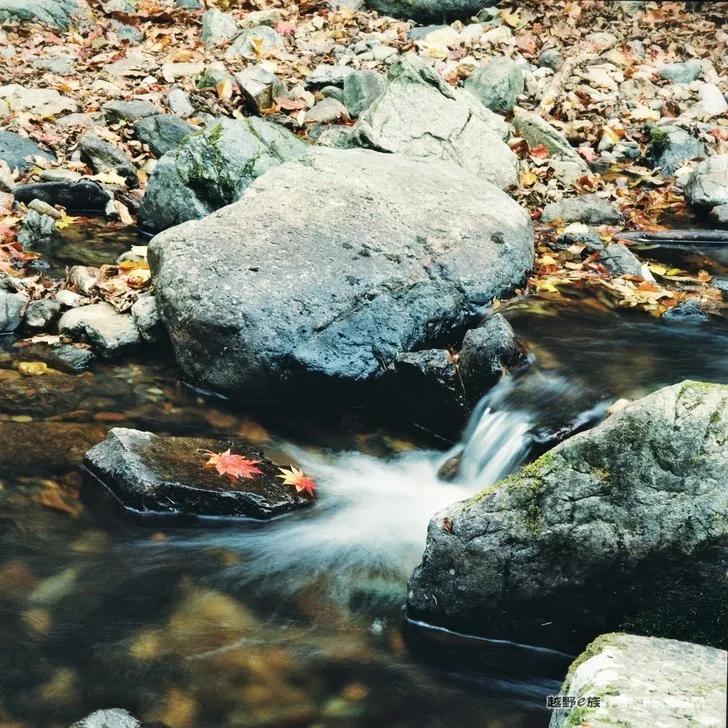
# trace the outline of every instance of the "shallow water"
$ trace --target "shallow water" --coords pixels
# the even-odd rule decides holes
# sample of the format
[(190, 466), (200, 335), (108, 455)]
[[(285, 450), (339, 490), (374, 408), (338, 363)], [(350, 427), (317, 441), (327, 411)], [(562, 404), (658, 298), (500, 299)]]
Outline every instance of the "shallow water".
[[(0, 448), (4, 470), (0, 479), (0, 726), (64, 727), (96, 708), (120, 706), (147, 720), (161, 720), (174, 728), (260, 726), (546, 726), (545, 697), (557, 691), (569, 657), (520, 645), (469, 638), (402, 621), (406, 579), (421, 555), (428, 519), (440, 508), (489, 484), (538, 451), (540, 437), (589, 411), (597, 414), (618, 397), (634, 397), (688, 377), (728, 382), (728, 329), (723, 322), (691, 326), (608, 312), (588, 302), (560, 304), (544, 300), (520, 300), (503, 311), (535, 357), (534, 367), (495, 388), (466, 429), (460, 478), (448, 484), (437, 478), (438, 469), (451, 453), (382, 426), (357, 410), (323, 422), (281, 411), (249, 413), (185, 390), (164, 355), (136, 362), (99, 364), (92, 373), (58, 379), (5, 377), (0, 394), (0, 427), (7, 433)], [(318, 481), (320, 498), (316, 508), (265, 524), (174, 526), (136, 523), (81, 504), (77, 497), (80, 481), (60, 432), (23, 445), (29, 453), (13, 451), (9, 427), (35, 421), (86, 426), (92, 441), (111, 426), (132, 426), (164, 433), (239, 434), (288, 454)], [(64, 396), (32, 395), (45, 380)], [(25, 404), (20, 413), (11, 393), (20, 386)]]

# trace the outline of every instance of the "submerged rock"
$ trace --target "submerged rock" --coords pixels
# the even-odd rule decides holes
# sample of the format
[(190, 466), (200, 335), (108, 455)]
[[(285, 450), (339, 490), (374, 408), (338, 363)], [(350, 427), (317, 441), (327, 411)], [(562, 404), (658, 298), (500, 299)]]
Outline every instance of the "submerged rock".
[(103, 302), (72, 309), (64, 313), (59, 322), (59, 332), (79, 337), (89, 342), (104, 356), (112, 356), (118, 354), (127, 349), (137, 346), (141, 341), (140, 334), (130, 314), (119, 313), (111, 304)]
[(435, 23), (457, 19), (466, 20), (475, 15), (484, 7), (496, 4), (494, 0), (367, 0), (367, 6), (381, 14), (404, 19), (413, 20), (419, 23)]
[(572, 663), (559, 694), (560, 698), (569, 697), (571, 706), (553, 711), (549, 728), (564, 728), (568, 726), (587, 725), (593, 728), (612, 728), (616, 726), (668, 726), (672, 728), (688, 728), (694, 726), (722, 726), (725, 720), (727, 655), (725, 651), (687, 642), (616, 633), (600, 635)]
[(145, 226), (155, 230), (161, 230), (191, 219), (201, 218), (237, 200), (254, 180), (268, 170), (282, 163), (303, 156), (309, 147), (286, 129), (255, 117), (242, 120), (223, 119), (211, 125), (203, 131), (188, 136), (181, 144), (161, 158), (150, 178), (139, 213), (140, 218)]
[(92, 134), (84, 134), (78, 141), (78, 146), (82, 161), (88, 164), (95, 174), (113, 173), (123, 177), (130, 188), (138, 186), (136, 169), (132, 161), (122, 150)]
[(352, 132), (350, 144), (390, 153), (398, 153), (416, 158), (452, 161), (469, 171), (503, 188), (516, 184), (518, 159), (504, 141), (509, 129), (502, 118), (487, 109), (469, 93), (449, 86), (426, 62), (410, 53), (392, 68), (384, 91), (361, 115)]
[(41, 330), (45, 329), (55, 322), (60, 315), (61, 307), (60, 303), (51, 299), (42, 299), (31, 302), (28, 306), (25, 318), (25, 325), (31, 328)]
[[(113, 428), (107, 438), (86, 453), (83, 466), (126, 508), (141, 513), (211, 516), (244, 517), (266, 519), (310, 505), (312, 501), (296, 492), (295, 488), (282, 482), (279, 467), (246, 442), (238, 439), (221, 440), (186, 437), (167, 437), (125, 428)], [(261, 472), (250, 478), (231, 480), (221, 475), (213, 468), (204, 467), (210, 456), (205, 453), (222, 453), (228, 450), (257, 462), (256, 466)]]
[(433, 347), (478, 320), (491, 299), (520, 282), (532, 261), (533, 245), (529, 216), (501, 190), (447, 162), (416, 160), (364, 150), (321, 149), (301, 163), (289, 163), (271, 170), (253, 184), (240, 201), (197, 223), (191, 222), (160, 234), (151, 241), (149, 251), (160, 309), (185, 376), (194, 384), (232, 395), (250, 395), (283, 390), (291, 397), (302, 383), (352, 387), (377, 380), (399, 353)]
[(598, 256), (601, 263), (615, 276), (631, 275), (640, 277), (643, 273), (643, 265), (637, 256), (625, 245), (621, 243), (611, 243), (599, 252)]
[(39, 147), (35, 142), (30, 139), (11, 132), (0, 129), (0, 160), (5, 161), (11, 170), (16, 169), (22, 172), (26, 170), (29, 166), (28, 158), (38, 156), (42, 158), (50, 160), (54, 158), (51, 153)]
[[(45, 363), (52, 368), (64, 373), (79, 373), (89, 368), (96, 358), (91, 350), (80, 344), (64, 344), (59, 341), (54, 343), (30, 341), (32, 342), (18, 342), (16, 346), (23, 360), (40, 361)], [(30, 310), (25, 323), (30, 326)], [(42, 303), (38, 301), (32, 303)]]
[(423, 563), (412, 573), (408, 603), (411, 616), (497, 637), (547, 644), (578, 643), (608, 629), (630, 629), (658, 636), (695, 639), (718, 645), (726, 644), (726, 568), (728, 564), (728, 386), (685, 382), (666, 388), (633, 403), (592, 430), (571, 437), (533, 463), (471, 499), (448, 507), (431, 520)]

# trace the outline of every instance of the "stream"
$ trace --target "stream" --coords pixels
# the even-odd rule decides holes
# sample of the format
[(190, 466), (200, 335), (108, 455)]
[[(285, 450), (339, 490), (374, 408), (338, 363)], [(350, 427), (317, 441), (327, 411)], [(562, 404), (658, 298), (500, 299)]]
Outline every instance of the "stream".
[[(639, 313), (615, 313), (589, 298), (567, 302), (521, 297), (500, 309), (533, 357), (529, 369), (504, 378), (476, 408), (458, 443), (448, 444), (383, 425), (357, 409), (322, 420), (282, 409), (263, 413), (205, 397), (183, 386), (168, 353), (153, 353), (115, 362), (102, 362), (83, 375), (57, 375), (62, 397), (34, 392), (47, 378), (5, 378), (0, 396), (0, 426), (45, 421), (51, 427), (24, 449), (29, 466), (0, 473), (0, 727), (61, 728), (100, 707), (124, 707), (144, 721), (161, 721), (175, 728), (225, 728), (261, 726), (487, 726), (491, 728), (547, 726), (546, 696), (557, 693), (571, 655), (490, 639), (467, 637), (404, 620), (402, 611), (408, 576), (421, 557), (428, 520), (436, 511), (497, 481), (544, 448), (545, 433), (598, 420), (617, 398), (634, 398), (689, 377), (728, 383), (728, 327), (725, 320), (696, 324), (655, 320)], [(268, 523), (141, 524), (77, 502), (80, 473), (58, 464), (52, 426), (68, 423), (99, 430), (128, 426), (167, 434), (240, 435), (296, 459), (319, 484), (317, 507)], [(453, 456), (460, 459), (459, 477), (448, 483), (437, 472)], [(6, 369), (17, 356), (8, 337), (1, 344)], [(14, 406), (13, 388), (23, 386), (23, 409)], [(0, 447), (9, 452), (19, 444), (5, 436)]]

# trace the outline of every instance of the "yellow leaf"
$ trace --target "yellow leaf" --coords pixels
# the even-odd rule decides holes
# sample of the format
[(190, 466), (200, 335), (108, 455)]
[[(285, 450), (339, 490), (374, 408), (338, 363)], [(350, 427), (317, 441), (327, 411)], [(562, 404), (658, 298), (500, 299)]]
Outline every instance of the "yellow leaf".
[(524, 170), (519, 176), (519, 182), (521, 186), (525, 187), (529, 187), (534, 185), (538, 180), (538, 178), (536, 174), (530, 170)]
[(78, 217), (70, 216), (64, 213), (61, 219), (56, 222), (56, 226), (58, 230), (62, 230), (66, 228), (70, 225), (75, 223), (78, 219)]
[(232, 96), (233, 92), (233, 88), (232, 83), (230, 79), (223, 79), (216, 84), (216, 89), (218, 96), (221, 100), (229, 100)]
[(19, 373), (25, 376), (36, 376), (46, 374), (48, 370), (48, 365), (44, 362), (24, 362), (18, 362), (17, 369)]
[(667, 267), (654, 263), (649, 263), (648, 266), (650, 270), (655, 274), (661, 276), (665, 276), (667, 272)]
[(506, 24), (512, 28), (516, 28), (520, 25), (521, 19), (517, 11), (512, 13), (509, 11), (504, 9), (500, 11), (499, 16)]

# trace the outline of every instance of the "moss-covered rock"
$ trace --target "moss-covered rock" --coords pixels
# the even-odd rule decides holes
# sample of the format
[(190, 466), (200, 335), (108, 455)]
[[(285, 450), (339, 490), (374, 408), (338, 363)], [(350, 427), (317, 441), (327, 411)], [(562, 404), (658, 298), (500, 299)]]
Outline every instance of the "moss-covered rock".
[(724, 645), (728, 632), (727, 583), (728, 549), (728, 386), (684, 381), (635, 402), (594, 429), (572, 437), (489, 492), (450, 507), (432, 519), (422, 564), (415, 570), (410, 585), (409, 612), (427, 620), (455, 625), (496, 637), (511, 637), (538, 642), (579, 645), (604, 630), (618, 629)]
[(686, 642), (610, 632), (595, 639), (574, 661), (570, 667), (556, 702), (563, 704), (568, 697), (568, 706), (554, 709), (549, 728), (568, 728), (587, 724), (592, 728), (614, 728), (620, 726), (668, 726), (676, 728), (692, 726), (724, 726), (725, 715), (727, 655), (725, 651)]

